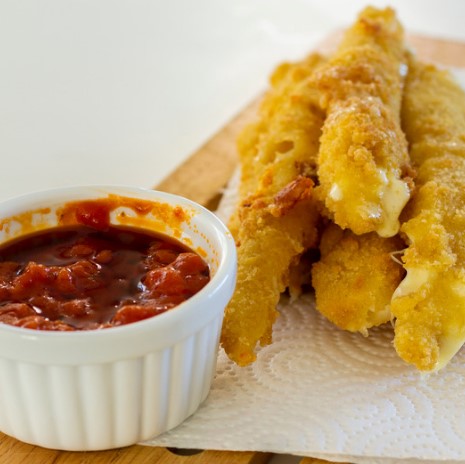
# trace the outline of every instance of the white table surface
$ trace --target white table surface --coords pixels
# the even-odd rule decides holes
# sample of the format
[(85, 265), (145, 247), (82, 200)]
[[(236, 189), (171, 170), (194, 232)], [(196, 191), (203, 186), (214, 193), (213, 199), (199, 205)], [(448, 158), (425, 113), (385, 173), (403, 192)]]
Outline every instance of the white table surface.
[[(333, 30), (349, 24), (366, 2), (359, 0), (164, 0), (0, 0), (0, 200), (31, 191), (76, 184), (121, 184), (152, 187), (167, 175), (266, 86), (268, 76), (274, 65), (283, 60), (301, 57)], [(458, 0), (401, 0), (391, 2), (409, 31), (465, 40), (465, 2)], [(381, 1), (371, 1), (377, 5), (386, 5)]]
[[(152, 187), (166, 176), (265, 87), (270, 70), (280, 61), (301, 58), (334, 29), (346, 26), (367, 2), (359, 0), (205, 0), (0, 0), (0, 200), (31, 191), (76, 184), (121, 184)], [(371, 0), (374, 5), (393, 5), (408, 31), (465, 41), (465, 2), (461, 0), (397, 0), (389, 2)], [(297, 458), (281, 456), (274, 459), (274, 464), (292, 464)]]

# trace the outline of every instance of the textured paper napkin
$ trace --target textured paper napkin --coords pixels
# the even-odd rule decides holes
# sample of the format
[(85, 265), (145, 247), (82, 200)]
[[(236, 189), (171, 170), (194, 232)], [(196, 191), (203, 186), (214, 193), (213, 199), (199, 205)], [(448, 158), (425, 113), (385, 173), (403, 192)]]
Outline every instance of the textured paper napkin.
[[(216, 375), (209, 396), (196, 413), (175, 429), (145, 443), (150, 445), (223, 450), (254, 450), (317, 457), (324, 459), (365, 464), (390, 464), (402, 462), (455, 463), (465, 460), (465, 349), (461, 350), (446, 368), (435, 374), (421, 374), (398, 358), (392, 345), (393, 331), (389, 324), (371, 331), (368, 338), (339, 330), (316, 312), (312, 295), (307, 295), (292, 303), (284, 296), (279, 306), (280, 315), (273, 331), (273, 344), (260, 350), (256, 363), (242, 369), (233, 364), (221, 350), (219, 355)], [(225, 195), (220, 214), (227, 217), (235, 197), (233, 184)], [(458, 73), (461, 83), (465, 82), (465, 73)]]

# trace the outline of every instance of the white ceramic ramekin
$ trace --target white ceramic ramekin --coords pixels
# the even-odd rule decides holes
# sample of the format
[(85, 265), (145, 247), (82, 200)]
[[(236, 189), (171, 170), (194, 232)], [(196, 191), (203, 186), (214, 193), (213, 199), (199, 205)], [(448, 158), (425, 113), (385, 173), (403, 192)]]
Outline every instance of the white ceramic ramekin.
[[(24, 196), (0, 203), (0, 244), (23, 233), (57, 226), (60, 208), (67, 202), (112, 197), (150, 200), (155, 206), (153, 211), (141, 218), (128, 207), (118, 209), (112, 215), (112, 224), (129, 224), (174, 236), (195, 251), (199, 251), (210, 266), (211, 280), (199, 293), (177, 307), (158, 316), (128, 325), (95, 331), (65, 332), (51, 332), (26, 329), (0, 324), (0, 431), (23, 441), (45, 447), (67, 450), (99, 450), (127, 446), (150, 438), (176, 426), (193, 413), (207, 396), (215, 369), (220, 331), (225, 307), (234, 290), (236, 271), (236, 256), (234, 242), (228, 230), (212, 213), (187, 199), (157, 191), (120, 187), (97, 186), (58, 189)], [(182, 209), (182, 221), (170, 221), (170, 217), (160, 218), (158, 213), (179, 215)]]

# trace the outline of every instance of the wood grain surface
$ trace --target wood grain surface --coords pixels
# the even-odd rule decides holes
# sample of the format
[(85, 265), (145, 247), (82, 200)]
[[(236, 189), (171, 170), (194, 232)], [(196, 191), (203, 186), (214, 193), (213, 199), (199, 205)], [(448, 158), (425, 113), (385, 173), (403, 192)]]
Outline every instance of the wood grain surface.
[[(137, 445), (126, 448), (99, 452), (69, 452), (44, 449), (23, 443), (0, 433), (0, 463), (5, 464), (29, 463), (34, 464), (192, 464), (265, 464), (272, 458), (270, 453), (220, 451), (197, 451), (177, 450)], [(254, 118), (258, 104), (257, 99), (239, 113), (235, 118), (194, 153), (177, 169), (156, 187), (157, 189), (182, 195), (211, 208), (215, 205), (224, 187), (237, 165), (236, 150), (236, 139), (242, 127)], [(422, 59), (453, 67), (465, 67), (465, 43), (461, 43), (421, 36), (411, 35), (407, 39), (412, 48)], [(335, 32), (318, 49), (324, 52), (331, 51), (341, 34)], [(321, 464), (328, 462), (310, 458), (302, 458), (299, 464)]]

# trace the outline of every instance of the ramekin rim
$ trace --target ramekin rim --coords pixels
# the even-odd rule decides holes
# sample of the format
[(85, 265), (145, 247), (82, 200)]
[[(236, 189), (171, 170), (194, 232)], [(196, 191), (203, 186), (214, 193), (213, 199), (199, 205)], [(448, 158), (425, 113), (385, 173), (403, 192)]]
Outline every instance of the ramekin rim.
[(187, 313), (193, 311), (198, 305), (200, 300), (208, 299), (222, 288), (228, 280), (228, 273), (235, 273), (236, 251), (234, 240), (229, 230), (219, 217), (199, 203), (179, 195), (154, 189), (126, 185), (110, 184), (90, 184), (88, 185), (77, 185), (40, 190), (5, 199), (0, 202), (0, 210), (5, 205), (11, 202), (20, 201), (24, 202), (30, 199), (35, 199), (39, 195), (52, 194), (62, 192), (70, 192), (81, 189), (91, 189), (102, 190), (102, 193), (110, 193), (123, 194), (115, 190), (125, 190), (129, 193), (157, 194), (180, 202), (193, 209), (206, 216), (217, 235), (223, 252), (220, 257), (217, 270), (215, 274), (204, 288), (190, 298), (171, 309), (156, 316), (132, 323), (104, 329), (71, 331), (50, 331), (22, 328), (0, 323), (0, 333), (18, 334), (19, 336), (50, 341), (56, 339), (58, 344), (61, 339), (74, 340), (100, 338), (113, 339), (120, 336), (129, 336), (133, 334), (154, 330), (165, 321), (165, 325), (170, 324), (170, 320), (182, 317), (180, 312)]

